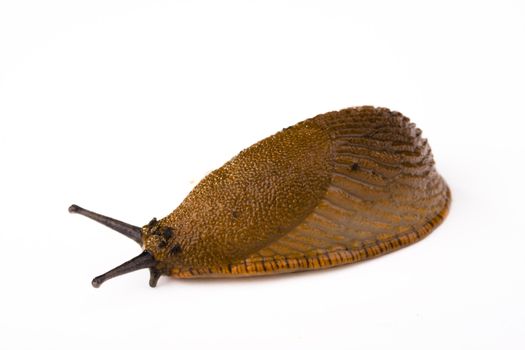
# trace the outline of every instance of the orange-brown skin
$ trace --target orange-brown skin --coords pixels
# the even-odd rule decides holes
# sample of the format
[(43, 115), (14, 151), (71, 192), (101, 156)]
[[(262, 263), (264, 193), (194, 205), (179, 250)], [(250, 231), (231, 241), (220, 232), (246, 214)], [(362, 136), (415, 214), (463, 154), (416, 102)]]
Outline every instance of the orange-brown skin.
[(170, 215), (143, 227), (142, 234), (145, 249), (155, 257), (160, 271), (178, 278), (253, 276), (323, 268), (360, 261), (393, 251), (422, 239), (441, 223), (447, 214), (451, 198), (447, 185), (435, 169), (432, 155), (426, 139), (421, 138), (421, 131), (404, 116), (383, 108), (359, 107), (328, 113), (303, 121), (253, 145), (204, 178)]

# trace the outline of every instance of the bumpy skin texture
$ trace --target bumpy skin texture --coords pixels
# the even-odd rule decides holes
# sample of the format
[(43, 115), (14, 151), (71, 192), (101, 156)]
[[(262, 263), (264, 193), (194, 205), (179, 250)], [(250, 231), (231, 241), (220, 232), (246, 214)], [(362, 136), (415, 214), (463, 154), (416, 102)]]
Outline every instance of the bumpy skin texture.
[(299, 123), (253, 145), (202, 180), (174, 212), (158, 222), (153, 222), (143, 228), (144, 248), (153, 254), (161, 272), (181, 278), (208, 277), (232, 277), (279, 273), (322, 268), (363, 260), (401, 248), (426, 236), (445, 218), (450, 201), (450, 191), (436, 170), (430, 148), (418, 129), (406, 117), (383, 108), (359, 107), (323, 114)]

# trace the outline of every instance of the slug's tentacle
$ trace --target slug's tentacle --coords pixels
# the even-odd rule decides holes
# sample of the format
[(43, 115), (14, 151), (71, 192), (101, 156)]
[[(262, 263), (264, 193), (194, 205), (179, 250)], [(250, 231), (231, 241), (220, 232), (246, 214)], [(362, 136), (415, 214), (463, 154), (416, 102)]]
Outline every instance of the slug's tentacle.
[(149, 284), (152, 288), (156, 287), (158, 281), (162, 274), (157, 268), (152, 267), (151, 269), (150, 267), (150, 277)]
[(141, 228), (123, 222), (100, 214), (87, 210), (76, 205), (72, 205), (68, 208), (70, 213), (77, 213), (87, 217), (104, 225), (120, 233), (133, 240), (142, 246)]
[(97, 288), (104, 282), (109, 279), (131, 272), (141, 269), (154, 267), (157, 263), (153, 256), (147, 251), (143, 251), (140, 255), (109, 271), (102, 275), (95, 277), (92, 281), (92, 286)]

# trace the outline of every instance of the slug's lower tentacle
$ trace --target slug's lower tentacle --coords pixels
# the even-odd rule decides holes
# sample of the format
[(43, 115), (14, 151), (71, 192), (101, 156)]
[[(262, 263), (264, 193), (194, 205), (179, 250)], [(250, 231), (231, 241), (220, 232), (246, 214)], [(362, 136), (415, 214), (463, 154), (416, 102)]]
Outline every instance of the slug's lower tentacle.
[(150, 277), (149, 284), (152, 288), (156, 287), (158, 281), (162, 274), (159, 270), (153, 267), (151, 268), (150, 269)]

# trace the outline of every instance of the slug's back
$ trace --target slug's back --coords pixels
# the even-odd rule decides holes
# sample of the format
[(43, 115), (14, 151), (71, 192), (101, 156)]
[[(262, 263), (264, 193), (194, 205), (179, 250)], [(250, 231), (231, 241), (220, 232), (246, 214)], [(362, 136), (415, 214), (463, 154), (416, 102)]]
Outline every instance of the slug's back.
[(204, 179), (187, 198), (163, 223), (181, 234), (177, 244), (187, 247), (187, 259), (172, 269), (171, 273), (179, 277), (198, 277), (267, 274), (327, 267), (367, 259), (408, 245), (426, 236), (446, 215), (450, 196), (447, 186), (435, 169), (430, 147), (417, 128), (405, 116), (382, 108), (362, 107), (323, 114), (300, 123), (262, 141), (246, 150)]
[(323, 268), (368, 259), (403, 247), (422, 239), (446, 217), (450, 201), (450, 193), (445, 182), (436, 171), (432, 154), (426, 139), (421, 137), (421, 131), (404, 116), (384, 108), (360, 107), (323, 114), (299, 123), (253, 145), (213, 172), (200, 182), (176, 210), (161, 220), (152, 222), (142, 228), (140, 242), (149, 256), (148, 265), (156, 275), (166, 274), (181, 278), (252, 276)]

